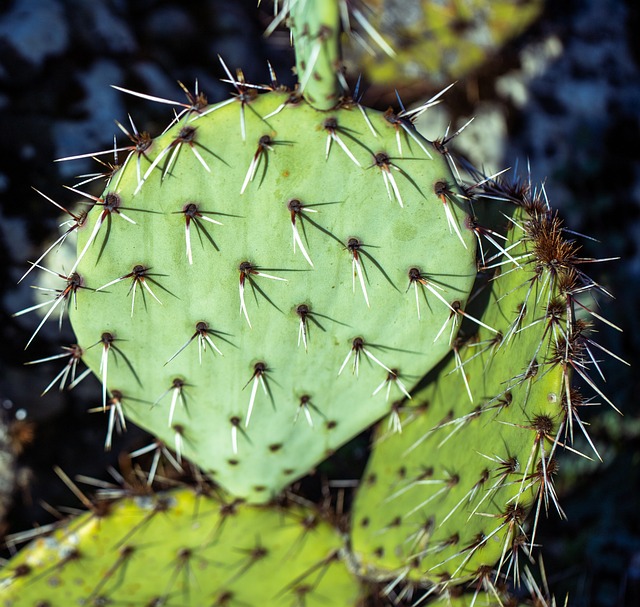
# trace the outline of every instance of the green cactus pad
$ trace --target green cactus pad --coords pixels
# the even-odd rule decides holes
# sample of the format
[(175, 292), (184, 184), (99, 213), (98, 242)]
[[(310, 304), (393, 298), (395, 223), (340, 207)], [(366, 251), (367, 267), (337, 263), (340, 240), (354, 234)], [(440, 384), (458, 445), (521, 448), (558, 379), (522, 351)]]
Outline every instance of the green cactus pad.
[(398, 398), (450, 350), (449, 331), (442, 332), (455, 301), (464, 303), (475, 277), (475, 244), (463, 198), (459, 196), (445, 158), (405, 120), (348, 103), (329, 113), (320, 113), (298, 97), (276, 91), (256, 96), (247, 91), (227, 102), (188, 113), (139, 155), (132, 151), (123, 170), (116, 173), (78, 232), (78, 261), (72, 270), (75, 300), (70, 317), (86, 362), (103, 383), (105, 408), (117, 405), (126, 416), (191, 458), (232, 494), (262, 503), (307, 472), (330, 453), (390, 410), (390, 399)]
[(152, 496), (128, 497), (113, 503), (98, 504), (94, 511), (73, 519), (50, 535), (34, 541), (4, 568), (0, 582), (0, 604), (4, 607), (67, 607), (71, 605), (199, 606), (206, 607), (306, 605), (355, 605), (361, 590), (338, 557), (342, 542), (336, 532), (315, 513), (298, 506), (286, 507), (247, 506), (238, 501), (228, 502), (190, 490), (176, 490)]
[[(558, 221), (544, 208), (535, 207), (531, 216), (521, 210), (516, 213), (504, 247), (509, 257), (484, 261), (498, 271), (486, 288), (490, 290), (480, 326), (471, 323), (464, 328), (476, 332), (467, 341), (457, 340), (452, 357), (428, 378), (430, 382), (415, 394), (411, 403), (400, 403), (396, 414), (380, 426), (369, 465), (355, 503), (352, 536), (354, 551), (361, 560), (363, 574), (379, 577), (400, 575), (445, 586), (476, 579), (496, 564), (500, 574), (518, 575), (516, 564), (535, 541), (535, 525), (540, 512), (557, 507), (552, 481), (557, 467), (552, 455), (567, 437), (567, 409), (564, 397), (569, 382), (564, 348), (569, 327), (566, 317), (568, 303), (562, 292), (571, 271), (542, 253), (543, 243), (553, 241), (556, 254), (563, 241)], [(531, 522), (524, 521), (538, 499)]]

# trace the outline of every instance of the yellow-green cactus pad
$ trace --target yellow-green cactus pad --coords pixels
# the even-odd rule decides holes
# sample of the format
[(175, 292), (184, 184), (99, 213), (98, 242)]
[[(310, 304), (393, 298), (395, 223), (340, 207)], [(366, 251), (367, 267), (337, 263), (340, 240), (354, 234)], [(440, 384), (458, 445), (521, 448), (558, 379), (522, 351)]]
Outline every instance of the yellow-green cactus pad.
[(394, 0), (370, 0), (362, 9), (352, 12), (351, 23), (365, 44), (354, 41), (346, 48), (347, 64), (353, 64), (366, 73), (368, 79), (375, 84), (399, 87), (404, 85), (415, 86), (416, 82), (426, 80), (433, 86), (442, 86), (476, 69), (497, 53), (504, 44), (520, 34), (540, 16), (544, 4), (542, 0), (500, 0), (492, 2), (486, 0), (454, 1), (413, 0), (401, 2)]
[(185, 488), (152, 496), (127, 497), (114, 503), (98, 505), (95, 510), (71, 520), (50, 535), (36, 540), (19, 553), (2, 571), (0, 579), (0, 604), (4, 607), (55, 607), (113, 605), (180, 607), (192, 605), (214, 607), (260, 607), (290, 605), (317, 607), (324, 605), (355, 606), (361, 589), (339, 558), (341, 540), (337, 533), (314, 512), (298, 506), (286, 507), (249, 506), (236, 501), (226, 502)]

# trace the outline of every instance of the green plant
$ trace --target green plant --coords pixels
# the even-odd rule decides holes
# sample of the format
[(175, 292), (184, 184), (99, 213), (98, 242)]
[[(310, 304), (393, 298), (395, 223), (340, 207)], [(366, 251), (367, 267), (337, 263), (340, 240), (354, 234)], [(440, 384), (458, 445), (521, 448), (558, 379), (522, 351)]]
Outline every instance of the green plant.
[[(221, 499), (199, 499), (224, 534), (198, 534), (188, 543), (165, 527), (205, 524), (199, 513), (190, 517), (164, 504), (196, 499), (186, 490), (156, 499), (133, 497), (69, 523), (52, 541), (42, 540), (8, 565), (3, 578), (6, 605), (54, 605), (73, 596), (86, 604), (117, 602), (152, 605), (278, 603), (285, 589), (292, 604), (355, 604), (360, 600), (448, 599), (502, 601), (520, 581), (520, 561), (531, 557), (539, 514), (557, 502), (553, 486), (557, 451), (571, 444), (584, 400), (569, 384), (574, 371), (604, 396), (587, 374), (600, 348), (586, 332), (594, 313), (580, 295), (599, 288), (579, 269), (584, 260), (547, 204), (545, 191), (483, 175), (455, 159), (444, 140), (430, 143), (416, 132), (411, 121), (436, 100), (413, 110), (375, 112), (344, 91), (339, 61), (340, 2), (288, 1), (276, 21), (289, 20), (297, 54), (298, 88), (290, 92), (277, 84), (254, 86), (225, 68), (236, 93), (215, 106), (196, 90), (164, 133), (155, 139), (134, 130), (126, 161), (112, 173), (101, 197), (89, 197), (89, 211), (71, 214), (79, 252), (44, 316), (68, 307), (79, 344), (67, 347), (69, 361), (60, 378), (75, 375), (80, 358), (100, 378), (109, 436), (126, 417), (144, 427), (200, 467), (217, 486)], [(336, 540), (313, 509), (275, 509), (272, 502), (290, 484), (384, 415), (352, 513), (350, 541)], [(283, 575), (271, 572), (291, 556), (269, 540), (279, 512), (301, 541), (286, 538), (304, 565)], [(70, 595), (48, 596), (46, 590), (68, 574), (74, 587), (77, 567), (94, 571)], [(206, 589), (189, 572), (198, 566), (211, 583)], [(238, 585), (231, 589), (226, 574), (239, 563)], [(321, 581), (330, 563), (342, 582)], [(241, 559), (220, 560), (219, 551), (244, 553)], [(265, 571), (252, 565), (278, 553)], [(241, 517), (222, 515), (230, 507), (248, 513)], [(228, 530), (249, 543), (224, 539)], [(258, 586), (263, 576), (273, 578), (274, 586)], [(149, 585), (136, 582), (150, 568)]]
[(215, 496), (188, 489), (180, 489), (155, 495), (126, 496), (114, 503), (107, 500), (96, 502), (91, 510), (46, 538), (41, 538), (24, 550), (4, 572), (4, 582), (10, 581), (16, 604), (30, 605), (113, 604), (148, 605), (186, 604), (203, 605), (234, 605), (251, 604), (259, 597), (259, 605), (278, 605), (298, 600), (307, 605), (322, 601), (355, 603), (360, 592), (359, 586), (338, 558), (341, 542), (337, 533), (311, 510), (293, 504), (264, 507), (244, 505), (239, 500), (226, 502)]

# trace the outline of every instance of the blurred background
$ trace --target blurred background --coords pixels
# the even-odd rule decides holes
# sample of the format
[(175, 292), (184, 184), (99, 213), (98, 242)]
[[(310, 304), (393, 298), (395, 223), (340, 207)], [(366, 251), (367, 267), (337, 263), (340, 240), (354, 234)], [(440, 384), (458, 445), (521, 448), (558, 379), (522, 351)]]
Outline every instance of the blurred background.
[[(623, 415), (605, 403), (588, 411), (589, 432), (604, 462), (562, 456), (557, 489), (568, 521), (551, 511), (536, 539), (542, 544), (549, 583), (559, 602), (582, 607), (640, 606), (640, 388), (637, 369), (640, 335), (640, 5), (636, 0), (370, 0), (369, 5), (349, 0), (355, 10), (346, 56), (347, 76), (352, 85), (361, 74), (364, 102), (380, 109), (420, 103), (455, 81), (441, 104), (426, 112), (419, 126), (433, 140), (477, 117), (454, 142), (458, 150), (489, 173), (506, 167), (544, 186), (552, 204), (559, 209), (568, 227), (595, 240), (580, 238), (584, 257), (621, 259), (588, 266), (586, 272), (616, 297), (600, 299), (600, 313), (625, 332), (601, 325), (596, 341), (631, 364), (631, 368), (602, 353), (603, 390)], [(54, 158), (112, 149), (114, 134), (120, 146), (129, 143), (113, 119), (132, 129), (128, 113), (139, 130), (158, 135), (173, 116), (171, 106), (143, 100), (110, 88), (113, 84), (169, 100), (186, 101), (178, 80), (193, 92), (196, 81), (211, 103), (225, 98), (231, 91), (216, 55), (221, 55), (232, 71), (241, 66), (248, 82), (269, 83), (268, 59), (282, 82), (292, 84), (292, 56), (286, 31), (262, 37), (272, 17), (272, 5), (264, 1), (258, 10), (255, 0), (0, 0), (0, 416), (0, 537), (54, 521), (56, 512), (79, 504), (51, 469), (57, 464), (71, 477), (79, 474), (108, 480), (108, 468), (131, 466), (126, 454), (152, 442), (148, 436), (133, 428), (115, 440), (111, 451), (104, 452), (105, 417), (87, 412), (101, 403), (98, 383), (90, 377), (72, 391), (40, 393), (63, 367), (66, 359), (26, 366), (30, 362), (61, 353), (60, 346), (74, 343), (68, 326), (49, 321), (26, 351), (24, 347), (40, 320), (36, 312), (15, 318), (11, 315), (34, 304), (34, 286), (47, 286), (46, 277), (33, 272), (18, 285), (21, 276), (59, 234), (61, 212), (32, 188), (71, 210), (79, 196), (61, 186), (85, 181), (80, 175), (109, 172), (114, 155), (99, 156), (105, 166), (90, 158), (54, 163)], [(358, 477), (367, 449), (351, 449), (349, 459), (329, 469), (346, 478)], [(95, 179), (79, 188), (99, 196), (103, 180)], [(383, 42), (368, 34), (365, 19), (381, 33)], [(384, 41), (397, 51), (395, 59), (385, 54)]]

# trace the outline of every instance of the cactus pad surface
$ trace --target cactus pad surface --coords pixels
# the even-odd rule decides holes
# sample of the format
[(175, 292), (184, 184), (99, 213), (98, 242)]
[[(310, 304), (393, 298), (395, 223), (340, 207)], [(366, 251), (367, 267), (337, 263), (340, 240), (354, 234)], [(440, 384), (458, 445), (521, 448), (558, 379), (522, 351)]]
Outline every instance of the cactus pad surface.
[(346, 103), (331, 112), (320, 112), (289, 93), (271, 92), (260, 95), (244, 90), (231, 100), (189, 112), (139, 154), (131, 152), (125, 167), (113, 175), (103, 195), (95, 201), (78, 233), (78, 259), (69, 279), (75, 300), (70, 317), (87, 364), (102, 381), (105, 409), (113, 406), (194, 461), (232, 494), (264, 502), (388, 411), (391, 398), (399, 398), (450, 349), (449, 332), (440, 332), (456, 302), (465, 302), (475, 276), (475, 239), (467, 224), (467, 211), (444, 158), (403, 119)]
[(226, 502), (188, 490), (181, 489), (152, 496), (129, 497), (110, 503), (98, 503), (93, 511), (77, 517), (48, 536), (35, 541), (22, 551), (2, 572), (0, 601), (3, 607), (62, 607), (70, 605), (202, 606), (279, 605), (355, 605), (361, 589), (338, 557), (341, 540), (334, 530), (312, 511), (296, 506), (286, 508), (249, 506), (236, 501)]
[(470, 581), (482, 581), (489, 570), (495, 583), (504, 575), (517, 575), (519, 561), (533, 546), (538, 516), (550, 508), (562, 513), (555, 495), (553, 477), (557, 470), (555, 451), (565, 446), (572, 429), (566, 395), (568, 388), (568, 336), (574, 333), (567, 315), (566, 287), (571, 271), (546, 258), (541, 248), (555, 240), (556, 249), (562, 241), (560, 225), (551, 212), (538, 206), (527, 211), (520, 207), (510, 223), (503, 261), (485, 258), (486, 266), (499, 270), (487, 286), (490, 290), (480, 325), (466, 325), (468, 339), (458, 338), (451, 358), (436, 371), (425, 388), (417, 391), (411, 403), (400, 403), (394, 417), (380, 426), (369, 465), (354, 508), (353, 546), (371, 575), (401, 576), (447, 586)]

